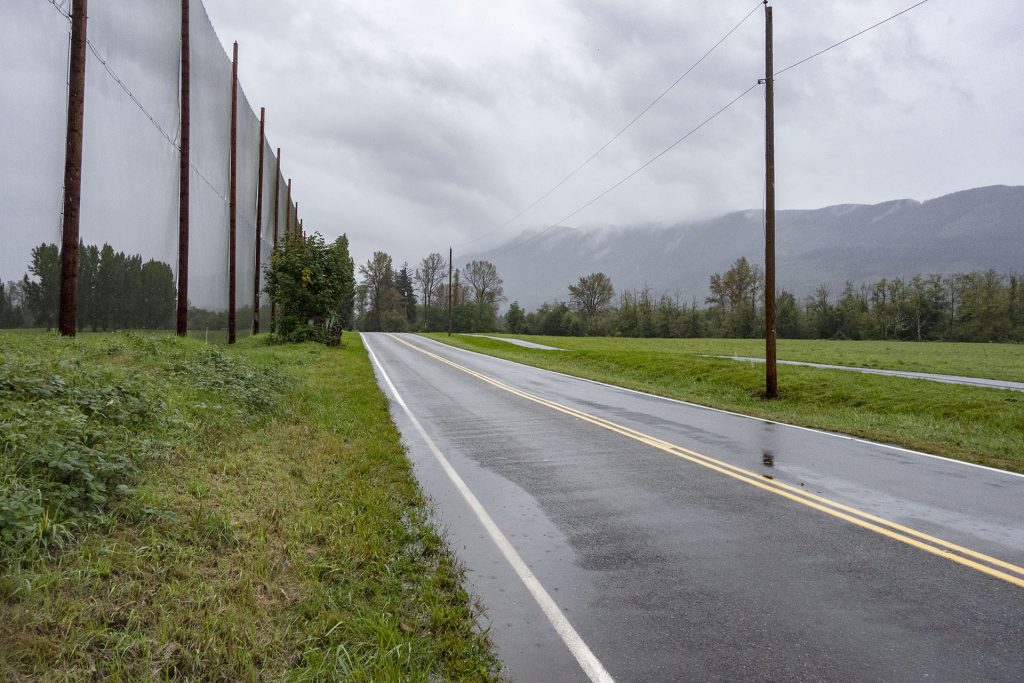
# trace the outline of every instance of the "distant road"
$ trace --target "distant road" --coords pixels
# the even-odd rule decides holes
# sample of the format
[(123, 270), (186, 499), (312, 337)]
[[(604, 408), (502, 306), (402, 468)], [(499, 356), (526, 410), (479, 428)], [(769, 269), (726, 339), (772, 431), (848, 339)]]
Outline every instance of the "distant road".
[(485, 620), (511, 678), (518, 681), (847, 680), (1020, 681), (1024, 664), (1024, 477), (840, 436), (712, 410), (528, 367), (409, 335), (364, 334), (424, 491), (433, 498), (451, 545), (467, 565), (471, 589), (487, 607)]
[[(778, 360), (778, 364), (850, 371), (871, 374), (927, 380), (937, 382), (1003, 389), (1019, 391), (1024, 391), (1024, 383), (1011, 381), (917, 372), (823, 364), (810, 362)], [(763, 358), (722, 355), (712, 357), (760, 363), (766, 362)]]
[(465, 335), (472, 336), (495, 340), (505, 342), (527, 348), (540, 350), (561, 351), (562, 349), (525, 340), (515, 338), (494, 336), (479, 334)]

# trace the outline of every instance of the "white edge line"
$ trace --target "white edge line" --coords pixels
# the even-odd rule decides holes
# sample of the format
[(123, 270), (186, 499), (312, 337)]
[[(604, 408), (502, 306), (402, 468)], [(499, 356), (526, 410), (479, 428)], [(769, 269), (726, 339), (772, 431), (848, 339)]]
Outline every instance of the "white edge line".
[(976, 468), (1000, 474), (1024, 478), (1024, 474), (919, 451), (891, 444), (873, 441), (845, 434), (806, 427), (689, 402), (603, 382), (521, 363), (444, 343), (418, 334), (413, 334), (417, 337), (444, 347), (477, 355), (506, 363), (530, 368), (544, 372), (622, 391), (700, 409), (739, 417), (846, 440), (939, 460), (948, 463)]
[(614, 683), (614, 680), (565, 616), (537, 578), (531, 571), (470, 489), (427, 433), (402, 398), (370, 346), (365, 335), (360, 335), (371, 359), (379, 371), (395, 401), (403, 410), (423, 440), (497, 546), (536, 601), (553, 627), (591, 681), (595, 683)]

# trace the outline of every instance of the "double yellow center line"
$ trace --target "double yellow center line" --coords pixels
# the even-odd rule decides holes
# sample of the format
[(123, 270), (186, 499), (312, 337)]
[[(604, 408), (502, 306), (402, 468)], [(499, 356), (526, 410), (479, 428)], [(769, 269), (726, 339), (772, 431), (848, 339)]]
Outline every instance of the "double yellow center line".
[(454, 362), (393, 335), (388, 336), (414, 350), (509, 393), (645, 444), (742, 482), (935, 555), (949, 560), (1020, 587), (1024, 589), (1024, 568), (961, 546), (812, 493), (785, 483), (765, 478), (757, 473), (677, 445), (608, 420), (555, 402), (527, 392)]

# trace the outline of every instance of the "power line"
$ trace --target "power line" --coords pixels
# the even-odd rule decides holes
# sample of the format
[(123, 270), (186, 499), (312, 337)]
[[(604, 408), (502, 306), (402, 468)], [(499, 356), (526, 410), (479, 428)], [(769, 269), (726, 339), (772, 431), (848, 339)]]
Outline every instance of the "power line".
[(67, 0), (62, 0), (58, 4), (57, 0), (48, 0), (48, 2), (56, 8), (58, 12), (68, 19), (71, 19), (71, 15), (69, 11), (65, 7)]
[[(564, 217), (535, 234), (496, 252), (493, 255), (497, 256), (517, 248), (531, 241), (540, 237), (559, 225), (570, 219), (595, 203), (613, 191), (653, 163), (659, 158), (684, 141), (726, 110), (764, 81), (762, 80), (748, 88), (731, 101), (673, 143), (626, 176), (593, 198)], [(777, 77), (781, 74), (817, 57), (886, 23), (928, 2), (930, 0), (920, 0), (920, 1), (874, 24), (792, 64), (774, 73), (772, 77)], [(733, 30), (745, 21), (753, 12), (753, 9)], [(520, 217), (524, 213), (530, 209), (533, 205), (521, 213), (516, 218)], [(658, 99), (664, 96), (668, 91), (667, 89)], [(548, 194), (558, 187), (555, 187)], [(715, 47), (722, 42), (721, 40)], [(668, 89), (670, 90), (675, 84)], [(710, 53), (710, 50), (705, 56)]]
[(784, 68), (774, 73), (774, 77), (777, 77), (783, 73), (817, 57), (886, 23), (928, 2), (930, 0), (920, 0), (920, 1), (874, 24), (827, 47)]
[(538, 205), (584, 168), (638, 121), (694, 70), (754, 14), (762, 4), (761, 0), (735, 25), (681, 75), (638, 113), (623, 127), (579, 165), (527, 207), (523, 209), (513, 217), (497, 227), (471, 240), (466, 244), (472, 244), (503, 229), (513, 223)]
[(732, 106), (760, 84), (756, 82), (674, 142), (630, 173), (597, 195), (562, 218), (535, 234), (519, 242), (513, 244), (492, 254), (496, 256), (515, 249), (545, 234), (554, 228), (575, 216), (601, 199), (622, 185), (697, 132)]

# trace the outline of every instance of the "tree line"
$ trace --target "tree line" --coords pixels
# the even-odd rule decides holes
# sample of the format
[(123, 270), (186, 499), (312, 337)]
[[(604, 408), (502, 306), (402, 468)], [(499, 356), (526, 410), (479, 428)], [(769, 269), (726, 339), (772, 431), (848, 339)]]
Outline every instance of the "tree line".
[[(544, 304), (534, 311), (526, 311), (514, 300), (500, 317), (497, 308), (506, 299), (502, 279), (493, 263), (473, 260), (462, 269), (454, 269), (452, 281), (452, 326), (455, 332), (486, 332), (490, 331), (559, 336), (698, 337), (753, 338), (764, 337), (763, 274), (759, 266), (741, 256), (726, 272), (712, 274), (704, 300), (665, 293), (657, 294), (647, 287), (618, 292), (605, 273), (591, 273), (568, 285), (566, 299)], [(859, 285), (849, 282), (836, 295), (824, 284), (802, 300), (787, 289), (776, 293), (776, 329), (781, 338), (1005, 342), (1024, 342), (1024, 275), (1007, 275), (990, 270), (944, 276), (935, 274), (886, 279)], [(379, 252), (358, 269), (362, 279), (355, 289), (355, 328), (368, 331), (444, 331), (448, 329), (448, 260), (438, 252), (428, 255), (413, 269), (407, 263), (396, 269), (389, 253)]]
[[(776, 296), (776, 330), (781, 338), (1002, 342), (1024, 342), (1024, 275), (1003, 275), (992, 269), (952, 275), (917, 275), (911, 278), (885, 278), (873, 283), (857, 285), (848, 281), (836, 297), (825, 284), (801, 301), (792, 293), (783, 289)], [(740, 257), (726, 272), (711, 275), (708, 295), (702, 303), (667, 294), (656, 295), (648, 288), (620, 292), (616, 304), (612, 281), (602, 273), (587, 275), (568, 287), (568, 300), (545, 304), (535, 311), (526, 314), (514, 301), (503, 319), (508, 332), (551, 335), (589, 335), (643, 337), (764, 337), (763, 276), (759, 267)]]
[[(499, 306), (506, 301), (503, 282), (494, 263), (477, 259), (451, 271), (452, 328), (458, 332), (502, 331), (545, 335), (655, 337), (727, 337), (754, 338), (763, 336), (763, 275), (759, 266), (741, 257), (726, 272), (712, 275), (704, 301), (640, 288), (617, 292), (607, 274), (592, 273), (567, 286), (567, 297), (527, 312), (514, 300), (500, 317)], [(1024, 275), (984, 270), (945, 276), (933, 274), (881, 280), (859, 285), (849, 282), (836, 294), (823, 285), (802, 300), (784, 289), (776, 297), (776, 331), (781, 338), (932, 340), (987, 342), (1024, 342)], [(330, 245), (312, 236), (274, 251), (277, 266), (267, 269), (267, 293), (279, 301), (277, 334), (290, 338), (336, 338), (341, 329), (372, 331), (444, 331), (448, 329), (449, 261), (440, 253), (429, 254), (414, 268), (405, 263), (397, 269), (390, 254), (380, 251), (358, 268), (359, 282), (344, 236)], [(113, 250), (110, 244), (80, 246), (79, 329), (172, 328), (174, 323), (175, 291), (173, 271), (168, 264)], [(59, 250), (55, 244), (41, 244), (32, 251), (29, 273), (20, 280), (0, 284), (0, 327), (55, 326), (60, 273)], [(190, 320), (200, 327), (217, 327), (226, 314), (191, 308)]]
[(498, 314), (499, 305), (505, 301), (503, 281), (493, 263), (481, 260), (470, 261), (463, 269), (453, 268), (451, 287), (448, 282), (449, 262), (440, 252), (428, 255), (413, 269), (406, 263), (396, 269), (390, 254), (379, 251), (358, 269), (361, 279), (355, 290), (355, 328), (365, 331), (446, 331), (449, 325), (448, 314), (449, 293), (452, 301), (452, 328), (460, 332), (484, 332), (499, 329), (501, 324)]
[[(79, 249), (78, 303), (78, 329), (104, 330), (117, 329), (153, 329), (174, 327), (176, 292), (174, 273), (167, 263), (154, 260), (144, 261), (141, 255), (116, 252), (108, 243), (100, 246), (81, 243)], [(44, 327), (49, 330), (56, 326), (60, 280), (60, 257), (57, 245), (43, 243), (32, 250), (27, 274), (22, 279), (0, 284), (0, 327)]]
[[(340, 341), (341, 330), (351, 328), (354, 285), (353, 265), (346, 235), (327, 245), (321, 236), (315, 234), (307, 237), (285, 237), (271, 253), (271, 263), (265, 268), (266, 292), (277, 305), (276, 333), (280, 339), (298, 341), (313, 339), (332, 343)], [(100, 331), (123, 329), (174, 329), (177, 291), (173, 270), (169, 264), (116, 251), (108, 243), (101, 246), (82, 244), (79, 249), (78, 300), (78, 329)], [(0, 328), (43, 327), (50, 331), (55, 327), (58, 313), (61, 263), (58, 245), (43, 243), (32, 250), (27, 274), (20, 280), (0, 282)], [(189, 307), (189, 327), (196, 330), (227, 328), (228, 312)], [(243, 305), (237, 309), (237, 316), (244, 320), (252, 318), (252, 305)], [(261, 319), (270, 319), (270, 306), (262, 305)]]

